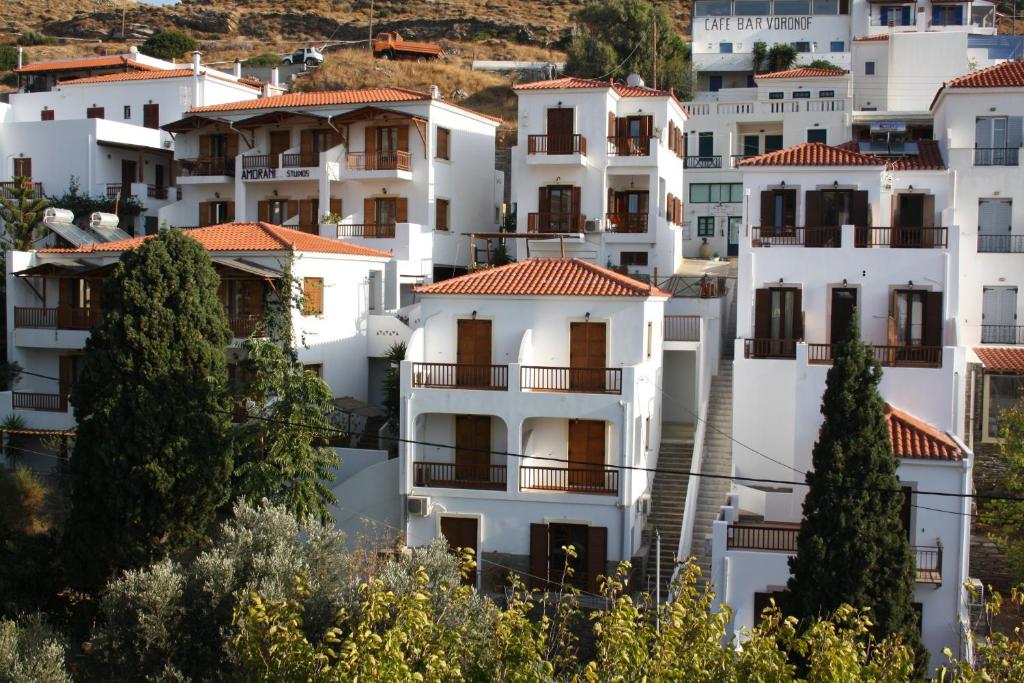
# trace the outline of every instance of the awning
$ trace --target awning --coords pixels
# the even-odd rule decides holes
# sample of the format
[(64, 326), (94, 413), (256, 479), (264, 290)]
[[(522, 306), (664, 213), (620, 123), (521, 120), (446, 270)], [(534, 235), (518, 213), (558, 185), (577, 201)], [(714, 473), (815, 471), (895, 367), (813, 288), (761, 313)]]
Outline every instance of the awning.
[(173, 150), (165, 149), (161, 147), (156, 147), (148, 145), (134, 144), (104, 140), (97, 140), (97, 145), (107, 147), (141, 152), (148, 154), (161, 155), (173, 157), (174, 153)]
[(190, 115), (176, 121), (160, 126), (163, 130), (174, 133), (179, 133), (191, 131), (211, 125), (228, 122), (214, 117), (207, 117), (194, 115)]
[(283, 271), (271, 268), (245, 260), (236, 258), (220, 257), (213, 257), (212, 260), (216, 266), (234, 270), (266, 279), (280, 279), (284, 275)]
[(100, 264), (93, 262), (72, 261), (67, 263), (47, 262), (13, 273), (17, 277), (62, 277), (81, 276), (87, 274), (98, 274), (102, 271), (112, 268), (114, 264)]
[(313, 114), (306, 112), (284, 111), (275, 111), (257, 115), (239, 121), (234, 124), (234, 128), (256, 128), (261, 126), (268, 125), (290, 121), (303, 121), (301, 120), (316, 122), (326, 121), (326, 117)]
[(331, 118), (332, 123), (350, 123), (360, 121), (383, 120), (393, 119), (410, 120), (425, 122), (425, 118), (405, 112), (384, 108), (372, 106), (365, 106)]
[(986, 371), (1013, 373), (1024, 373), (1024, 347), (977, 347), (973, 350), (985, 367)]

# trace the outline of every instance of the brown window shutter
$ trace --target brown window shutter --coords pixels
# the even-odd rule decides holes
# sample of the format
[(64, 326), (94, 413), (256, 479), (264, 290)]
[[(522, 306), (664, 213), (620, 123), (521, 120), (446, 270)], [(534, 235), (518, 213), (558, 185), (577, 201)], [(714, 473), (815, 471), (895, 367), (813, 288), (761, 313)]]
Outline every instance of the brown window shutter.
[(396, 223), (408, 223), (408, 198), (404, 197), (398, 197), (396, 200)]
[(449, 212), (449, 200), (439, 199), (436, 202), (436, 228), (434, 229), (447, 231), (449, 228), (448, 222)]
[(405, 152), (409, 152), (409, 125), (398, 126), (398, 150)]
[(55, 116), (54, 110), (50, 109), (41, 110), (41, 121), (50, 121), (54, 120)]
[(87, 107), (86, 114), (87, 118), (94, 119), (103, 119), (105, 116), (105, 111), (103, 107)]
[(677, 219), (675, 213), (675, 200), (673, 194), (669, 193), (667, 197), (667, 201), (666, 216), (667, 221), (671, 223), (676, 223)]
[(922, 227), (935, 227), (936, 223), (935, 206), (935, 199), (934, 195), (929, 194), (923, 196), (923, 209), (922, 214), (923, 218)]
[(805, 194), (805, 210), (804, 225), (807, 227), (821, 227), (823, 219), (822, 206), (822, 201), (823, 195), (821, 191), (807, 191)]
[(669, 123), (667, 136), (669, 149), (676, 152), (675, 126), (674, 122), (670, 121)]
[(542, 213), (546, 213), (550, 211), (550, 204), (549, 191), (547, 187), (543, 186), (539, 188), (538, 211)]
[(211, 136), (209, 135), (199, 135), (199, 156), (205, 158), (210, 157), (212, 149)]
[(201, 202), (198, 204), (199, 210), (199, 227), (207, 226), (212, 224), (211, 209), (211, 202)]
[(775, 193), (770, 190), (765, 190), (760, 193), (761, 198), (760, 215), (761, 227), (774, 227), (774, 201)]
[(269, 222), (270, 218), (270, 202), (267, 200), (261, 200), (257, 202), (257, 210), (258, 220), (262, 222)]
[(338, 197), (331, 197), (329, 204), (329, 209), (331, 213), (341, 216), (343, 204), (342, 203), (342, 198)]
[(802, 290), (794, 288), (793, 291), (793, 339), (803, 340), (804, 335), (803, 315), (802, 302)]
[(644, 141), (650, 138), (653, 134), (653, 116), (649, 115), (641, 116), (641, 137)]
[(545, 589), (548, 576), (548, 526), (544, 524), (530, 523), (530, 529), (529, 584), (531, 588)]
[(617, 120), (618, 133), (618, 137), (624, 139), (629, 138), (629, 122), (627, 118), (624, 117)]
[(766, 339), (770, 337), (771, 305), (771, 290), (764, 288), (755, 290), (754, 338), (759, 339)]
[(599, 592), (598, 575), (607, 575), (607, 528), (592, 526), (587, 529), (587, 546), (586, 550), (588, 591)]
[(853, 191), (851, 198), (851, 219), (855, 225), (865, 227), (871, 225), (868, 195), (867, 190), (861, 191)]
[(303, 279), (303, 296), (304, 300), (303, 311), (303, 315), (318, 315), (323, 313), (323, 278), (313, 277), (308, 277)]
[(299, 225), (309, 225), (313, 223), (312, 217), (314, 206), (313, 201), (309, 199), (300, 199), (298, 201)]
[(364, 199), (364, 224), (372, 224), (376, 223), (376, 199), (368, 197)]
[(677, 225), (681, 225), (684, 223), (683, 208), (683, 204), (681, 198), (676, 198), (676, 221)]
[(791, 190), (787, 189), (782, 191), (784, 196), (783, 211), (784, 226), (791, 227), (796, 225), (796, 205), (797, 195), (796, 190)]
[(225, 201), (226, 207), (226, 220), (230, 222), (235, 220), (235, 201)]
[(365, 149), (367, 157), (370, 157), (376, 154), (377, 144), (377, 127), (367, 126), (365, 130)]
[(312, 156), (314, 147), (314, 130), (302, 130), (300, 133), (300, 153), (303, 158), (307, 158)]
[(607, 120), (608, 124), (607, 133), (608, 137), (612, 138), (616, 136), (616, 116), (613, 112), (609, 112)]
[(159, 129), (159, 104), (157, 103), (143, 104), (143, 123), (144, 127), (152, 129)]
[(581, 187), (573, 187), (571, 190), (572, 213), (577, 215), (581, 213)]
[(924, 316), (922, 334), (922, 346), (943, 346), (943, 292), (938, 292), (925, 292), (925, 299)]
[(239, 154), (239, 135), (233, 132), (226, 135), (226, 155), (227, 159), (232, 160)]
[(289, 220), (294, 217), (298, 215), (299, 211), (299, 202), (296, 200), (286, 200), (286, 214), (283, 220)]

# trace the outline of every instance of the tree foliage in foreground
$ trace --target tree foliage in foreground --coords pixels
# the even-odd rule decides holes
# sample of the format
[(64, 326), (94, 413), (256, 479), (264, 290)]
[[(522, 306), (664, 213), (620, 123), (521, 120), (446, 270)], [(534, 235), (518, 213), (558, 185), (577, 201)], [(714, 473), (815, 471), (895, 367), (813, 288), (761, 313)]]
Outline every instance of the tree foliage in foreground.
[(180, 231), (167, 231), (126, 252), (102, 287), (103, 317), (86, 342), (84, 365), (71, 393), (77, 424), (77, 437), (71, 461), (72, 509), (64, 535), (68, 555), (66, 564), (76, 586), (90, 590), (124, 569), (137, 568), (189, 548), (204, 537), (216, 510), (228, 500), (231, 459), (225, 349), (232, 337), (218, 294), (219, 280), (206, 249)]
[(42, 236), (42, 224), (43, 214), (49, 203), (47, 199), (35, 196), (35, 189), (30, 178), (16, 176), (11, 187), (0, 192), (0, 219), (3, 225), (3, 231), (0, 235), (0, 245), (5, 250), (31, 250), (36, 239)]
[[(1024, 503), (1019, 500), (985, 501), (981, 517), (990, 527), (992, 536), (1006, 552), (1013, 582), (1024, 582)], [(1008, 498), (1024, 498), (1024, 400), (999, 415), (1002, 441), (1000, 448), (1000, 457), (1005, 465), (1004, 475), (1000, 481)]]
[(185, 33), (178, 31), (161, 31), (150, 36), (139, 49), (142, 53), (156, 58), (170, 61), (183, 58), (189, 53), (197, 49), (198, 43)]

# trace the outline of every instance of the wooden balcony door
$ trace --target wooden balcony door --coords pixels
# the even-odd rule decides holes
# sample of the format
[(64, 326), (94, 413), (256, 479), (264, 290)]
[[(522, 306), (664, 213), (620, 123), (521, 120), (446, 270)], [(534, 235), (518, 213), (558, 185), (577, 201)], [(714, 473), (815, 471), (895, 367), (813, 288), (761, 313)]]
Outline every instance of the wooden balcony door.
[(265, 286), (261, 280), (253, 279), (222, 279), (219, 289), (219, 296), (224, 307), (229, 321), (262, 317), (265, 304)]
[(789, 287), (773, 287), (755, 290), (755, 314), (754, 325), (756, 344), (755, 355), (762, 357), (771, 357), (790, 358), (795, 356), (795, 343), (803, 338), (802, 292), (799, 288)]
[(489, 482), (491, 437), (491, 420), (490, 416), (457, 415), (455, 419), (456, 432), (455, 437), (455, 479), (460, 482)]
[(491, 320), (460, 319), (457, 323), (457, 357), (456, 382), (458, 387), (489, 387), (492, 340)]
[(847, 337), (853, 317), (857, 303), (857, 290), (853, 288), (843, 288), (835, 287), (831, 291), (830, 344), (837, 344), (843, 342)]
[(134, 160), (128, 160), (126, 159), (121, 161), (121, 182), (122, 188), (121, 192), (123, 198), (131, 194), (131, 184), (138, 181), (138, 162)]
[[(477, 518), (449, 517), (441, 517), (440, 524), (441, 532), (447, 541), (451, 551), (455, 552), (459, 549), (472, 549), (476, 558), (478, 551), (478, 522)], [(464, 585), (476, 585), (477, 570), (474, 566), (462, 579)]]
[(539, 188), (539, 198), (538, 202), (539, 210), (537, 230), (542, 233), (579, 232), (578, 219), (581, 209), (581, 190), (577, 187), (562, 185), (551, 185)]
[[(548, 524), (530, 523), (530, 585), (534, 588), (545, 588), (548, 581), (558, 584), (562, 579), (567, 562), (573, 569), (573, 575), (566, 578), (568, 583), (593, 592), (599, 589), (597, 576), (607, 574), (607, 528), (579, 524), (557, 523)], [(568, 558), (562, 547), (573, 546), (577, 554), (575, 559)]]
[(603, 392), (606, 388), (605, 376), (607, 344), (607, 330), (604, 322), (572, 322), (570, 326), (570, 355), (569, 386), (570, 390)]
[(609, 210), (612, 215), (612, 224), (621, 232), (645, 232), (647, 228), (647, 216), (649, 209), (649, 191), (631, 191), (613, 192), (612, 199)]
[(571, 154), (573, 150), (574, 110), (570, 108), (553, 108), (547, 110), (547, 143), (548, 154)]
[[(942, 292), (934, 292), (922, 290), (907, 290), (899, 289), (893, 291), (889, 324), (889, 345), (903, 347), (942, 347), (943, 309)], [(916, 357), (911, 354), (908, 358)]]
[(291, 145), (290, 141), (291, 137), (290, 131), (285, 130), (269, 131), (269, 152), (271, 165), (276, 167), (280, 161), (280, 155), (284, 153)]
[(581, 488), (587, 490), (600, 490), (604, 488), (605, 444), (605, 425), (604, 421), (586, 420), (568, 420), (568, 484), (570, 490)]
[[(795, 189), (776, 189), (761, 191), (761, 212), (760, 221), (762, 229), (762, 236), (774, 234), (786, 234), (785, 230), (775, 231), (770, 231), (766, 234), (763, 228), (784, 228), (796, 226), (797, 193)], [(788, 234), (793, 234), (790, 230)]]
[(901, 193), (893, 196), (892, 209), (892, 224), (891, 246), (896, 247), (932, 247), (935, 241), (933, 231), (924, 229), (935, 227), (935, 211), (934, 196), (929, 194), (912, 193)]

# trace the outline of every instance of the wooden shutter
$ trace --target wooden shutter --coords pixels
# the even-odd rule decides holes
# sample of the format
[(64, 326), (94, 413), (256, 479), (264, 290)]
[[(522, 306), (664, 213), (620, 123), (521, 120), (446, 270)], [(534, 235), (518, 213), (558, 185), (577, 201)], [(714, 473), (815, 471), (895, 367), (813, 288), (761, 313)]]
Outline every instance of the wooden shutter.
[(802, 308), (802, 290), (793, 288), (791, 291), (793, 292), (793, 314), (792, 339), (802, 340), (804, 336), (803, 311)]
[(398, 151), (409, 152), (409, 125), (398, 126)]
[(230, 160), (234, 159), (239, 154), (239, 135), (233, 132), (226, 134), (226, 158)]
[(788, 190), (781, 190), (784, 198), (783, 207), (783, 224), (787, 227), (791, 227), (796, 225), (796, 212), (797, 194), (796, 190)]
[(530, 568), (529, 584), (531, 588), (543, 589), (546, 585), (548, 574), (548, 525), (544, 524), (530, 523), (530, 540), (529, 544), (530, 552), (529, 564)]
[(936, 223), (935, 220), (936, 216), (935, 211), (935, 199), (934, 195), (928, 194), (923, 196), (922, 217), (922, 227), (934, 227)]
[(896, 228), (901, 227), (900, 204), (900, 194), (893, 194), (891, 197), (891, 227)]
[(674, 198), (672, 193), (668, 193), (666, 203), (666, 220), (671, 223), (676, 223), (675, 210), (675, 205)]
[(629, 137), (629, 121), (627, 117), (622, 117), (617, 120), (617, 129), (618, 127), (617, 135), (620, 139), (624, 140)]
[(760, 218), (762, 227), (774, 227), (774, 201), (775, 193), (770, 190), (760, 192), (761, 196)]
[(865, 189), (851, 192), (851, 219), (855, 226), (867, 227), (871, 225), (870, 214), (870, 210), (868, 198), (868, 193)]
[(212, 224), (212, 208), (210, 202), (201, 202), (198, 204), (199, 210), (199, 227), (207, 226)]
[(653, 116), (649, 115), (640, 117), (640, 133), (641, 139), (640, 144), (643, 145), (647, 142), (653, 133)]
[(922, 346), (943, 346), (943, 292), (925, 292), (924, 316), (922, 334)]
[(143, 123), (144, 127), (152, 129), (159, 129), (159, 104), (155, 103), (143, 104)]
[(211, 156), (212, 150), (212, 140), (211, 135), (199, 135), (199, 156), (203, 158), (207, 158)]
[(616, 135), (616, 115), (612, 112), (608, 112), (607, 121), (608, 121), (607, 134), (609, 138), (614, 138)]
[(258, 220), (262, 222), (269, 222), (270, 218), (270, 202), (267, 200), (261, 200), (257, 202), (257, 210)]
[(316, 217), (314, 216), (315, 200), (307, 199), (301, 199), (299, 202), (299, 221), (300, 225), (310, 225), (316, 222)]
[(755, 291), (754, 337), (757, 339), (767, 339), (770, 337), (771, 305), (771, 289), (762, 288)]
[(376, 224), (376, 200), (373, 198), (364, 198), (364, 224)]
[(298, 215), (299, 211), (299, 204), (297, 200), (286, 200), (286, 214), (284, 217), (282, 222), (289, 220), (294, 217)]
[(86, 113), (87, 118), (92, 119), (103, 119), (105, 116), (105, 111), (103, 107), (88, 107)]
[(676, 145), (676, 139), (675, 135), (676, 131), (674, 122), (670, 120), (668, 127), (668, 132), (667, 136), (669, 149), (674, 152), (677, 152)]
[(226, 206), (225, 217), (228, 222), (234, 221), (235, 217), (235, 201), (228, 201), (224, 203)]
[(31, 179), (32, 175), (32, 159), (28, 157), (19, 157), (14, 159), (14, 164), (13, 175), (16, 177), (21, 177)]
[(331, 197), (329, 201), (329, 209), (330, 213), (336, 214), (339, 216), (343, 216), (342, 211), (343, 207), (342, 198), (338, 197)]
[(300, 154), (303, 159), (310, 159), (314, 153), (314, 130), (302, 130), (300, 133)]
[(550, 212), (550, 197), (548, 188), (544, 186), (539, 187), (538, 211), (541, 213), (546, 213)]
[(303, 311), (304, 315), (315, 315), (323, 313), (323, 278), (308, 277), (303, 279), (303, 292), (304, 302)]
[(571, 201), (572, 213), (577, 215), (581, 213), (581, 188), (577, 186), (571, 188)]
[(449, 204), (448, 200), (440, 199), (436, 199), (436, 206), (435, 229), (446, 231), (448, 230), (448, 212)]
[(617, 209), (615, 207), (615, 192), (613, 188), (609, 187), (607, 193), (607, 212), (611, 214), (617, 213)]
[(676, 209), (677, 225), (683, 225), (684, 221), (683, 210), (683, 204), (681, 198), (676, 198)]
[(805, 212), (804, 223), (806, 227), (821, 227), (823, 224), (822, 205), (823, 193), (820, 191), (807, 191), (805, 194)]
[(45, 109), (41, 111), (41, 121), (50, 121), (54, 120), (55, 116), (55, 111), (51, 109)]
[(587, 528), (587, 546), (586, 551), (588, 591), (595, 592), (599, 591), (598, 576), (607, 574), (607, 528), (592, 526)]
[(408, 223), (408, 197), (398, 197), (395, 199), (396, 213), (396, 223)]
[(892, 346), (897, 345), (896, 317), (896, 302), (902, 291), (894, 288), (890, 293), (889, 314), (887, 321), (887, 345)]
[(368, 158), (376, 154), (377, 146), (377, 128), (372, 126), (367, 126), (365, 130), (365, 150)]

